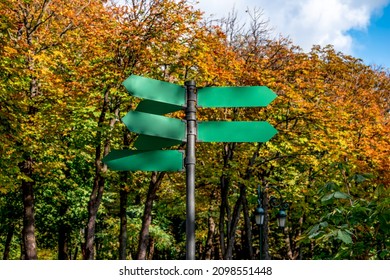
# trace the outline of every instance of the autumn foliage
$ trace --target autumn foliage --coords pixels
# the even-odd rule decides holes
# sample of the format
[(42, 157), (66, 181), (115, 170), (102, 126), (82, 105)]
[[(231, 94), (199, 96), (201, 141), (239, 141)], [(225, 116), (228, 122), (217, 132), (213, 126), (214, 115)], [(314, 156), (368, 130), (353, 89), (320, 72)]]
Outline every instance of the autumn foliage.
[[(233, 13), (221, 20), (206, 19), (185, 0), (134, 0), (121, 5), (108, 1), (0, 0), (0, 249), (6, 259), (185, 259), (185, 182), (183, 173), (112, 172), (100, 161), (113, 148), (132, 148), (137, 135), (129, 132), (119, 120), (140, 101), (127, 95), (122, 83), (131, 73), (179, 84), (194, 78), (199, 86), (268, 86), (279, 96), (269, 107), (252, 109), (198, 109), (198, 120), (265, 120), (280, 132), (268, 143), (197, 143), (196, 187), (196, 259), (257, 259), (259, 255), (259, 230), (252, 218), (257, 203), (257, 186), (277, 186), (289, 204), (287, 227), (283, 233), (277, 229), (274, 212), (268, 208), (263, 257), (270, 259), (390, 259), (390, 253), (390, 78), (388, 69), (365, 64), (357, 58), (336, 52), (332, 46), (313, 46), (310, 52), (305, 52), (286, 38), (271, 38), (260, 10), (247, 13), (252, 23), (242, 29)], [(270, 188), (265, 198), (276, 194)], [(183, 118), (183, 112), (178, 112), (174, 117)]]

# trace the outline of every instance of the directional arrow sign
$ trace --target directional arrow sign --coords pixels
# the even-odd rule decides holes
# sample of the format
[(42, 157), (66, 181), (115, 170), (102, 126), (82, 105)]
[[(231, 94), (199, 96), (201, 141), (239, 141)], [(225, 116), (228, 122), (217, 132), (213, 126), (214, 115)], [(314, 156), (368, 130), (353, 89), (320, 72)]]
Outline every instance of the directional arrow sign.
[[(169, 147), (181, 144), (183, 142), (180, 140), (176, 140), (165, 138), (158, 137), (154, 136), (144, 135), (140, 134), (134, 143), (134, 147), (139, 150), (147, 150), (160, 149)], [(183, 109), (181, 106), (173, 105), (165, 103), (148, 100), (143, 100), (137, 105), (136, 111), (158, 115), (162, 115), (173, 112)]]
[(203, 142), (265, 142), (271, 139), (277, 132), (275, 128), (267, 122), (261, 121), (256, 122), (236, 121), (211, 121), (207, 122), (198, 122), (198, 141)]
[(172, 150), (141, 151), (127, 150), (113, 150), (105, 157), (104, 157), (103, 161), (111, 170), (118, 171), (135, 171), (139, 170), (144, 171), (184, 171), (184, 151)]
[(151, 136), (154, 136), (182, 141), (184, 141), (186, 137), (185, 132), (185, 122), (178, 119), (161, 116), (157, 115), (134, 111), (129, 111), (126, 116), (122, 118), (122, 121), (127, 127), (130, 131)]
[(143, 77), (135, 75), (132, 75), (124, 81), (123, 84), (130, 94), (137, 97), (155, 101), (179, 106), (184, 107), (186, 103), (185, 98), (185, 88), (175, 84)]
[(182, 142), (184, 141), (165, 138), (146, 135), (139, 135), (135, 142), (134, 143), (134, 147), (138, 150), (155, 150), (174, 146), (184, 143)]
[(178, 111), (183, 109), (183, 107), (175, 105), (149, 100), (142, 100), (138, 105), (136, 109), (136, 111), (142, 112), (159, 115), (162, 115)]
[(278, 96), (274, 92), (267, 87), (263, 86), (251, 86), (249, 87), (207, 87), (198, 89), (198, 107), (253, 107), (266, 106)]

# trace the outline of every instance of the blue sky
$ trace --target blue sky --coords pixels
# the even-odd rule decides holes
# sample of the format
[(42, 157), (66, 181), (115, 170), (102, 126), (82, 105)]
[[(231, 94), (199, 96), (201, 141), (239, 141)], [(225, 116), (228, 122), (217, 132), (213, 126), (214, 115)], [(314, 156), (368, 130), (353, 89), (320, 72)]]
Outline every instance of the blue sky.
[(362, 59), (368, 65), (375, 65), (390, 68), (390, 0), (273, 0), (196, 0), (200, 2), (195, 6), (207, 14), (217, 18), (224, 17), (231, 11), (233, 7), (237, 10), (239, 18), (244, 22), (247, 18), (244, 10), (258, 8), (263, 10), (264, 18), (269, 20), (269, 24), (273, 29), (273, 36), (281, 35), (290, 37), (295, 45), (299, 45), (305, 51), (309, 51), (312, 45), (322, 45), (333, 44), (336, 50)]
[(390, 5), (388, 5), (380, 15), (373, 17), (367, 30), (368, 31), (359, 31), (353, 30), (348, 33), (355, 39), (356, 45), (353, 49), (354, 55), (361, 58), (368, 64), (373, 64), (385, 66), (390, 69)]

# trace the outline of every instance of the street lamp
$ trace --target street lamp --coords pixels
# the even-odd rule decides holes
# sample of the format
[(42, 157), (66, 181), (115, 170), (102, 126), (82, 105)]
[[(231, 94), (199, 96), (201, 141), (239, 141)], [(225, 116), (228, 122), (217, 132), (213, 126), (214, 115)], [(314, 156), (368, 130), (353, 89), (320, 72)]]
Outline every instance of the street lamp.
[[(273, 186), (266, 186), (265, 189), (272, 188), (278, 193), (279, 197), (271, 196), (269, 200), (269, 204), (271, 208), (279, 208), (279, 211), (277, 215), (277, 221), (279, 228), (283, 230), (285, 228), (287, 216), (286, 211), (289, 206), (287, 202), (285, 202), (281, 193), (277, 187)], [(260, 241), (259, 240), (260, 254), (260, 259), (262, 259), (262, 251), (263, 235), (263, 231), (265, 216), (265, 211), (262, 204), (263, 198), (263, 193), (259, 184), (258, 189), (258, 205), (255, 210), (254, 214), (256, 223), (259, 227)]]
[(262, 225), (264, 224), (264, 220), (265, 212), (263, 208), (259, 206), (255, 209), (255, 220), (257, 225)]
[(285, 227), (287, 215), (285, 211), (284, 210), (280, 210), (278, 214), (277, 215), (277, 219), (278, 225), (280, 229), (284, 229)]
[(262, 249), (263, 233), (263, 229), (265, 214), (265, 210), (260, 206), (262, 206), (261, 202), (261, 198), (259, 196), (258, 203), (259, 203), (257, 208), (255, 210), (255, 221), (256, 223), (259, 227), (259, 237), (260, 255), (260, 259), (262, 259)]

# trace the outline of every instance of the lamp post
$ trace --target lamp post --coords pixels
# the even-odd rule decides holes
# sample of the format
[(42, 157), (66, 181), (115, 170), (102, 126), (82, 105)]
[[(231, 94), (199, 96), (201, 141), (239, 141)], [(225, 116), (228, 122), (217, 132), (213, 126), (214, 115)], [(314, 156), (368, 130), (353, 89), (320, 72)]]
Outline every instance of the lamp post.
[[(286, 211), (289, 206), (287, 202), (285, 202), (283, 197), (280, 191), (277, 187), (273, 186), (266, 186), (264, 191), (269, 188), (273, 189), (278, 193), (279, 197), (271, 196), (269, 200), (269, 204), (271, 208), (279, 208), (279, 211), (277, 215), (277, 220), (279, 228), (283, 230), (285, 226), (287, 216)], [(262, 190), (260, 184), (258, 187), (258, 205), (255, 210), (254, 214), (256, 223), (259, 227), (259, 242), (260, 256), (260, 260), (262, 259), (263, 243), (263, 230), (265, 217), (266, 213), (263, 207), (263, 196), (264, 194)]]
[[(262, 251), (263, 233), (263, 227), (264, 223), (265, 211), (261, 206), (262, 205), (261, 202), (260, 202), (256, 208), (255, 211), (255, 221), (256, 223), (259, 227), (259, 241), (260, 255), (260, 259), (262, 259)], [(261, 201), (260, 198), (258, 201)]]

